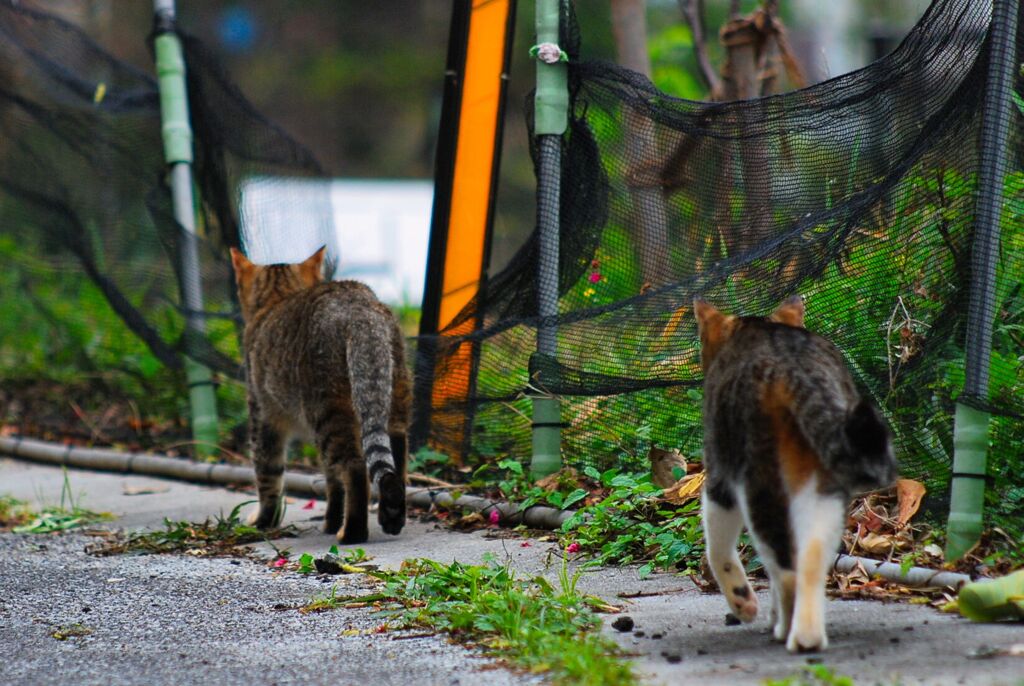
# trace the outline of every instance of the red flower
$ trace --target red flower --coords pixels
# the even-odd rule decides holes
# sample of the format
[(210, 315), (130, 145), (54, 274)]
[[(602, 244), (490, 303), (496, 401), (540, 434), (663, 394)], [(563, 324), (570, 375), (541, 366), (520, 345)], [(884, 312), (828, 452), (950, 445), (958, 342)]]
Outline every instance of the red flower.
[(566, 551), (568, 554), (572, 554), (577, 553), (580, 549), (580, 545), (576, 542), (572, 542), (567, 546)]
[(315, 499), (311, 499), (304, 505), (303, 505), (302, 509), (307, 510), (313, 510), (316, 504), (316, 499), (314, 498)]
[(589, 275), (589, 281), (594, 284), (598, 283), (602, 278), (600, 273), (595, 271)]
[(273, 561), (273, 565), (276, 569), (282, 567), (287, 564), (288, 560), (284, 557), (280, 557)]
[(498, 525), (500, 520), (500, 513), (497, 508), (490, 510), (489, 516), (489, 520), (490, 524), (494, 525)]

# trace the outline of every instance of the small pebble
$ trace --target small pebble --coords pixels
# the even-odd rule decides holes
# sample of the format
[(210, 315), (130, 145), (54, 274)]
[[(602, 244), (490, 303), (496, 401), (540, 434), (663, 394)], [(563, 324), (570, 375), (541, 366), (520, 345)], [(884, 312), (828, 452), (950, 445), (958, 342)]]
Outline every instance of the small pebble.
[(645, 636), (645, 632), (642, 630), (638, 630), (634, 631), (634, 636), (638, 637), (642, 637)]
[(908, 626), (904, 627), (903, 631), (907, 632), (915, 630), (913, 626)]
[(735, 626), (741, 624), (740, 620), (736, 616), (729, 612), (725, 617), (725, 626)]
[(889, 640), (890, 643), (894, 643), (895, 644), (900, 643), (900, 641), (899, 637), (891, 637)]
[(628, 632), (632, 630), (634, 626), (634, 621), (629, 615), (624, 615), (615, 619), (612, 623), (612, 627), (618, 631), (623, 632)]
[(702, 648), (698, 648), (696, 652), (697, 652), (697, 655), (705, 655), (709, 654), (707, 650)]
[(823, 658), (819, 656), (812, 656), (806, 658), (806, 664), (820, 664), (823, 662)]
[(666, 659), (669, 663), (673, 663), (673, 664), (681, 662), (682, 658), (680, 654), (675, 653), (666, 655)]
[(652, 639), (657, 640), (664, 638), (662, 633), (653, 633), (651, 636)]

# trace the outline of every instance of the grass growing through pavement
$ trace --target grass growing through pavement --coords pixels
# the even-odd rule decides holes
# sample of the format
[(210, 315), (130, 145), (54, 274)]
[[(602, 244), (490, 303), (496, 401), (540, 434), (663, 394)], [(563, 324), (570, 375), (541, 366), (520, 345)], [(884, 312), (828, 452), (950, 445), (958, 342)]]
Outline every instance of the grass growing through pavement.
[(383, 589), (374, 594), (359, 596), (337, 596), (333, 589), (329, 595), (316, 598), (301, 611), (311, 612), (376, 603), (394, 603), (385, 612), (394, 616), (403, 626), (428, 628), (449, 633), (456, 639), (481, 646), (490, 654), (518, 667), (551, 674), (557, 683), (590, 684), (595, 686), (635, 684), (637, 680), (617, 645), (599, 632), (600, 622), (595, 611), (613, 609), (595, 597), (581, 594), (577, 589), (578, 573), (570, 575), (564, 562), (556, 587), (541, 576), (520, 580), (509, 567), (492, 561), (484, 565), (445, 564), (425, 559), (407, 560), (398, 571), (367, 572), (383, 582)]
[(23, 502), (8, 495), (0, 496), (0, 529), (10, 528), (16, 534), (44, 534), (70, 530), (113, 518), (110, 513), (100, 513), (83, 508), (75, 500), (70, 484), (66, 468), (64, 471), (60, 505), (43, 507), (39, 512), (34, 512)]
[(7, 530), (21, 525), (32, 519), (32, 513), (24, 502), (6, 494), (0, 496), (0, 530)]
[(248, 556), (250, 552), (244, 545), (269, 539), (296, 535), (292, 527), (262, 531), (239, 520), (240, 509), (254, 501), (246, 501), (236, 506), (227, 516), (221, 515), (200, 523), (164, 519), (165, 530), (117, 535), (86, 548), (90, 554), (101, 556), (130, 553), (145, 554), (182, 553), (204, 557), (227, 556)]

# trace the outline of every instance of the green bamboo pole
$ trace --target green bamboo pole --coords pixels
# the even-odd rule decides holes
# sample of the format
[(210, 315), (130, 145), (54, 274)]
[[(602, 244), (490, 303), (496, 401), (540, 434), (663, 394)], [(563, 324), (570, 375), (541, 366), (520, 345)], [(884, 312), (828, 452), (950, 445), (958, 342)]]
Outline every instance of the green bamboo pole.
[(531, 380), (533, 387), (532, 449), (531, 472), (534, 478), (540, 478), (561, 469), (561, 405), (559, 399), (548, 391), (542, 369), (553, 369), (557, 353), (557, 330), (559, 258), (561, 138), (567, 127), (568, 96), (567, 77), (564, 55), (558, 47), (560, 27), (561, 0), (537, 0), (535, 21), (538, 46), (532, 51), (537, 59), (537, 85), (535, 97), (535, 134), (539, 138), (537, 208), (539, 247), (538, 276), (538, 344), (531, 370), (537, 370)]
[(203, 458), (213, 455), (218, 440), (218, 421), (215, 392), (210, 370), (192, 357), (195, 343), (205, 337), (205, 324), (200, 314), (203, 308), (202, 290), (198, 254), (191, 166), (193, 159), (193, 138), (190, 124), (184, 59), (180, 40), (175, 31), (175, 0), (154, 0), (156, 26), (155, 55), (161, 106), (162, 132), (166, 160), (170, 168), (174, 217), (185, 230), (181, 246), (181, 281), (182, 297), (186, 312), (186, 350), (189, 355), (184, 363), (189, 387), (192, 432), (197, 456)]
[[(990, 54), (982, 118), (975, 230), (972, 248), (972, 265), (966, 340), (966, 365), (963, 398), (987, 403), (992, 332), (996, 308), (996, 280), (1007, 144), (1010, 118), (1010, 99), (1015, 67), (1015, 41), (1019, 0), (995, 0), (989, 35)], [(954, 457), (949, 518), (947, 524), (946, 559), (953, 560), (960, 558), (979, 540), (982, 531), (989, 423), (989, 413), (958, 402), (954, 420)]]

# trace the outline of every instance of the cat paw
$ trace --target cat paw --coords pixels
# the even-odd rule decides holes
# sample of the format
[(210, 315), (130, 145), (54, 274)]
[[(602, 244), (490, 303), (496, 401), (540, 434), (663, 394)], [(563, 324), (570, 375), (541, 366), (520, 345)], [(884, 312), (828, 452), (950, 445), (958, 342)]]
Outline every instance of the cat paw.
[(378, 508), (378, 520), (381, 527), (384, 532), (391, 535), (396, 535), (400, 533), (405, 523), (406, 506), (405, 497), (405, 488), (401, 478), (395, 472), (389, 472), (380, 477), (379, 484), (380, 493)]
[(733, 589), (728, 594), (728, 601), (734, 615), (743, 623), (750, 623), (756, 618), (758, 610), (758, 603), (752, 589), (749, 585), (744, 585)]
[(789, 627), (781, 621), (777, 620), (773, 623), (773, 636), (776, 641), (781, 642), (786, 642), (789, 631)]
[(346, 545), (364, 543), (369, 539), (368, 528), (364, 525), (361, 529), (358, 527), (345, 527), (337, 533), (337, 539), (340, 543)]
[(786, 647), (789, 652), (795, 653), (823, 651), (828, 647), (828, 642), (824, 627), (802, 627), (797, 625), (793, 627), (789, 634)]
[(247, 520), (247, 524), (261, 530), (265, 530), (276, 527), (279, 523), (280, 519), (278, 515), (277, 508), (265, 508), (261, 506), (258, 510), (252, 513)]

